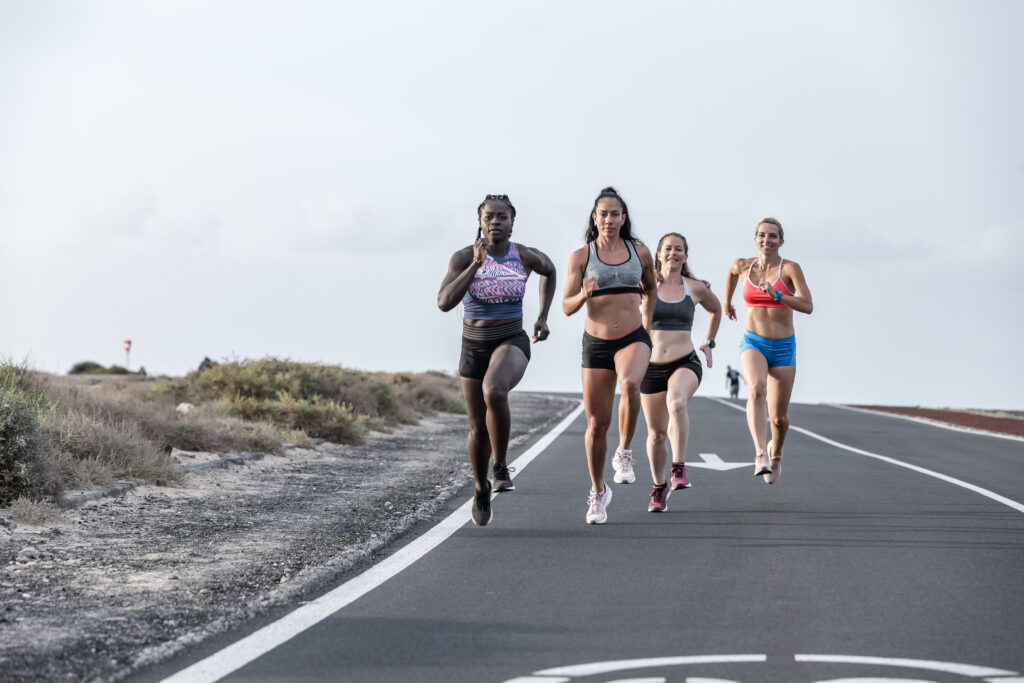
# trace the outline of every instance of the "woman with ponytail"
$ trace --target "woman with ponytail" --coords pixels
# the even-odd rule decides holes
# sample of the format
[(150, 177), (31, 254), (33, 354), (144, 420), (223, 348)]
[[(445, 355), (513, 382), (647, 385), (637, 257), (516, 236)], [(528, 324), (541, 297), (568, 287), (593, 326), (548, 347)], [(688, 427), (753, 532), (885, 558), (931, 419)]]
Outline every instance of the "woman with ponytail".
[[(684, 464), (689, 431), (688, 404), (700, 383), (703, 369), (692, 340), (691, 333), (696, 305), (701, 305), (709, 314), (705, 339), (700, 348), (705, 357), (708, 368), (712, 368), (712, 352), (721, 319), (721, 305), (708, 282), (695, 278), (688, 265), (688, 243), (683, 235), (672, 232), (661, 237), (655, 253), (655, 269), (658, 285), (650, 297), (655, 300), (649, 326), (653, 346), (650, 363), (640, 387), (643, 409), (648, 428), (647, 450), (654, 484), (648, 508), (649, 512), (666, 512), (669, 492), (691, 487)], [(670, 481), (666, 480), (666, 467), (670, 443), (672, 451)]]
[(588, 499), (587, 524), (604, 524), (607, 519), (606, 508), (612, 497), (612, 491), (604, 482), (608, 430), (611, 423), (616, 383), (621, 393), (618, 415), (619, 425), (619, 445), (613, 463), (616, 483), (633, 483), (631, 443), (640, 409), (640, 383), (650, 359), (651, 341), (645, 326), (650, 311), (641, 312), (641, 304), (651, 298), (642, 296), (655, 288), (654, 263), (649, 250), (634, 236), (626, 203), (613, 188), (607, 187), (600, 192), (594, 203), (585, 236), (587, 244), (571, 253), (562, 309), (568, 316), (586, 306), (583, 341), (582, 372), (583, 398), (588, 421), (585, 444), (592, 487)]

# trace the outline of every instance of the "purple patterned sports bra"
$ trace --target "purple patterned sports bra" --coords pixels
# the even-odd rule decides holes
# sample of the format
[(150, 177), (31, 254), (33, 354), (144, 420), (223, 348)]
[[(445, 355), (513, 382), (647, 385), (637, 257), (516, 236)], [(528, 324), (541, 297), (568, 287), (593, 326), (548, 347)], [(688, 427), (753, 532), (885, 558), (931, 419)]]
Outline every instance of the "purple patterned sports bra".
[(502, 320), (522, 317), (522, 300), (525, 294), (528, 275), (522, 263), (517, 245), (510, 241), (504, 256), (496, 259), (490, 253), (486, 253), (483, 264), (479, 267), (469, 288), (462, 301), (465, 319), (486, 320)]

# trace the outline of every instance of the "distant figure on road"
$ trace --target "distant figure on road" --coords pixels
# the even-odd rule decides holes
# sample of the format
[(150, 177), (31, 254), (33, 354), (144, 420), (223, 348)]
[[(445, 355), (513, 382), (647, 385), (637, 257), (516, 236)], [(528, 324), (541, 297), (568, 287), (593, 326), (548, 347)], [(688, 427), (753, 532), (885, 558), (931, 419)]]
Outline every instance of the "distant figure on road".
[[(702, 366), (693, 344), (691, 333), (696, 305), (700, 304), (709, 314), (705, 339), (699, 349), (704, 353), (708, 368), (712, 368), (712, 353), (721, 318), (721, 305), (707, 281), (696, 279), (688, 265), (688, 243), (681, 234), (672, 232), (662, 237), (654, 254), (657, 289), (646, 295), (655, 300), (649, 326), (653, 346), (650, 362), (640, 386), (642, 405), (648, 428), (647, 451), (653, 479), (653, 485), (648, 512), (663, 512), (667, 510), (667, 501), (671, 491), (690, 487), (685, 465), (689, 426), (687, 406), (702, 379)], [(670, 481), (666, 481), (666, 467), (670, 442), (672, 451)]]
[[(726, 312), (730, 319), (736, 320), (736, 312), (731, 302), (738, 282), (742, 280), (742, 296), (746, 304), (746, 329), (740, 344), (740, 364), (749, 392), (746, 409), (748, 425), (755, 447), (755, 474), (771, 485), (780, 476), (784, 442), (789, 425), (788, 410), (796, 373), (796, 350), (793, 311), (809, 314), (813, 311), (812, 298), (800, 266), (794, 262), (785, 262), (778, 251), (784, 242), (783, 228), (776, 218), (765, 218), (756, 226), (754, 241), (759, 253), (754, 258), (740, 258), (733, 262), (728, 272), (725, 294)], [(772, 439), (766, 443), (766, 417), (771, 419)]]
[(730, 398), (738, 398), (739, 388), (741, 376), (739, 371), (727, 365), (726, 378), (726, 384)]
[[(530, 340), (523, 328), (523, 299), (529, 274), (536, 271), (540, 277), (540, 312), (533, 326), (533, 342), (543, 341), (549, 337), (547, 318), (556, 288), (556, 271), (550, 259), (541, 251), (510, 241), (516, 210), (506, 195), (487, 195), (478, 208), (478, 229), (475, 243), (453, 253), (438, 295), (438, 305), (443, 312), (463, 304), (462, 347), (459, 370), (470, 425), (468, 448), (475, 479), (475, 492), (472, 519), (476, 525), (484, 526), (492, 519), (491, 490), (510, 491), (515, 489), (506, 461), (511, 419), (507, 393), (522, 379), (531, 355)], [(488, 468), (493, 453), (493, 487), (488, 477)]]
[(654, 262), (649, 250), (634, 236), (626, 203), (613, 188), (607, 187), (600, 192), (594, 203), (585, 235), (586, 244), (571, 253), (563, 299), (564, 314), (572, 315), (586, 305), (581, 372), (584, 402), (588, 420), (585, 444), (592, 487), (588, 498), (587, 524), (604, 524), (607, 519), (606, 507), (611, 498), (611, 489), (603, 482), (608, 430), (611, 422), (616, 382), (621, 390), (619, 410), (619, 445), (613, 460), (616, 483), (630, 483), (635, 480), (630, 446), (640, 409), (640, 384), (650, 359), (651, 341), (646, 328), (650, 318), (650, 310), (641, 313), (641, 303), (652, 299), (641, 294), (655, 290)]

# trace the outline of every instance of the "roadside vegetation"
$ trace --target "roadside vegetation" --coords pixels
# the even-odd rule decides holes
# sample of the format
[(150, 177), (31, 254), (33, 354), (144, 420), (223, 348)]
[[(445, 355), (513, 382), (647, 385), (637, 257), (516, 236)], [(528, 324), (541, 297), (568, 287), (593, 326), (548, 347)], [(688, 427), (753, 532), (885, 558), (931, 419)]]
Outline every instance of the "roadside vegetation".
[(170, 454), (173, 448), (192, 451), (231, 452), (247, 451), (280, 452), (285, 442), (307, 447), (316, 439), (353, 444), (362, 442), (368, 429), (385, 431), (397, 425), (415, 423), (420, 416), (438, 411), (465, 412), (457, 379), (441, 373), (371, 373), (334, 366), (269, 358), (213, 364), (180, 378), (151, 378), (130, 374), (101, 374), (87, 370), (60, 377), (8, 363), (0, 363), (0, 506), (8, 506), (20, 498), (31, 501), (60, 497), (64, 490), (108, 485), (119, 479), (146, 479), (163, 485), (181, 481)]

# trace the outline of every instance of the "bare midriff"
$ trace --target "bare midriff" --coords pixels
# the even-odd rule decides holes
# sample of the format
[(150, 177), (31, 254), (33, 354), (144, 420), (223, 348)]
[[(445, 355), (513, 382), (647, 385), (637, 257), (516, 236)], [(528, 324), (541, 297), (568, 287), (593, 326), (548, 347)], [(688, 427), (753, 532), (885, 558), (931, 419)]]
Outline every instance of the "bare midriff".
[(691, 332), (683, 330), (651, 330), (650, 334), (653, 345), (651, 362), (658, 363), (670, 362), (690, 354), (694, 349)]
[(773, 308), (750, 306), (746, 307), (746, 328), (753, 333), (768, 338), (781, 339), (794, 335), (793, 312), (792, 308)]
[(585, 323), (585, 330), (588, 334), (602, 339), (613, 340), (622, 338), (642, 326), (642, 318), (640, 310), (641, 296), (636, 293), (623, 293), (592, 296), (586, 301), (587, 313)]

